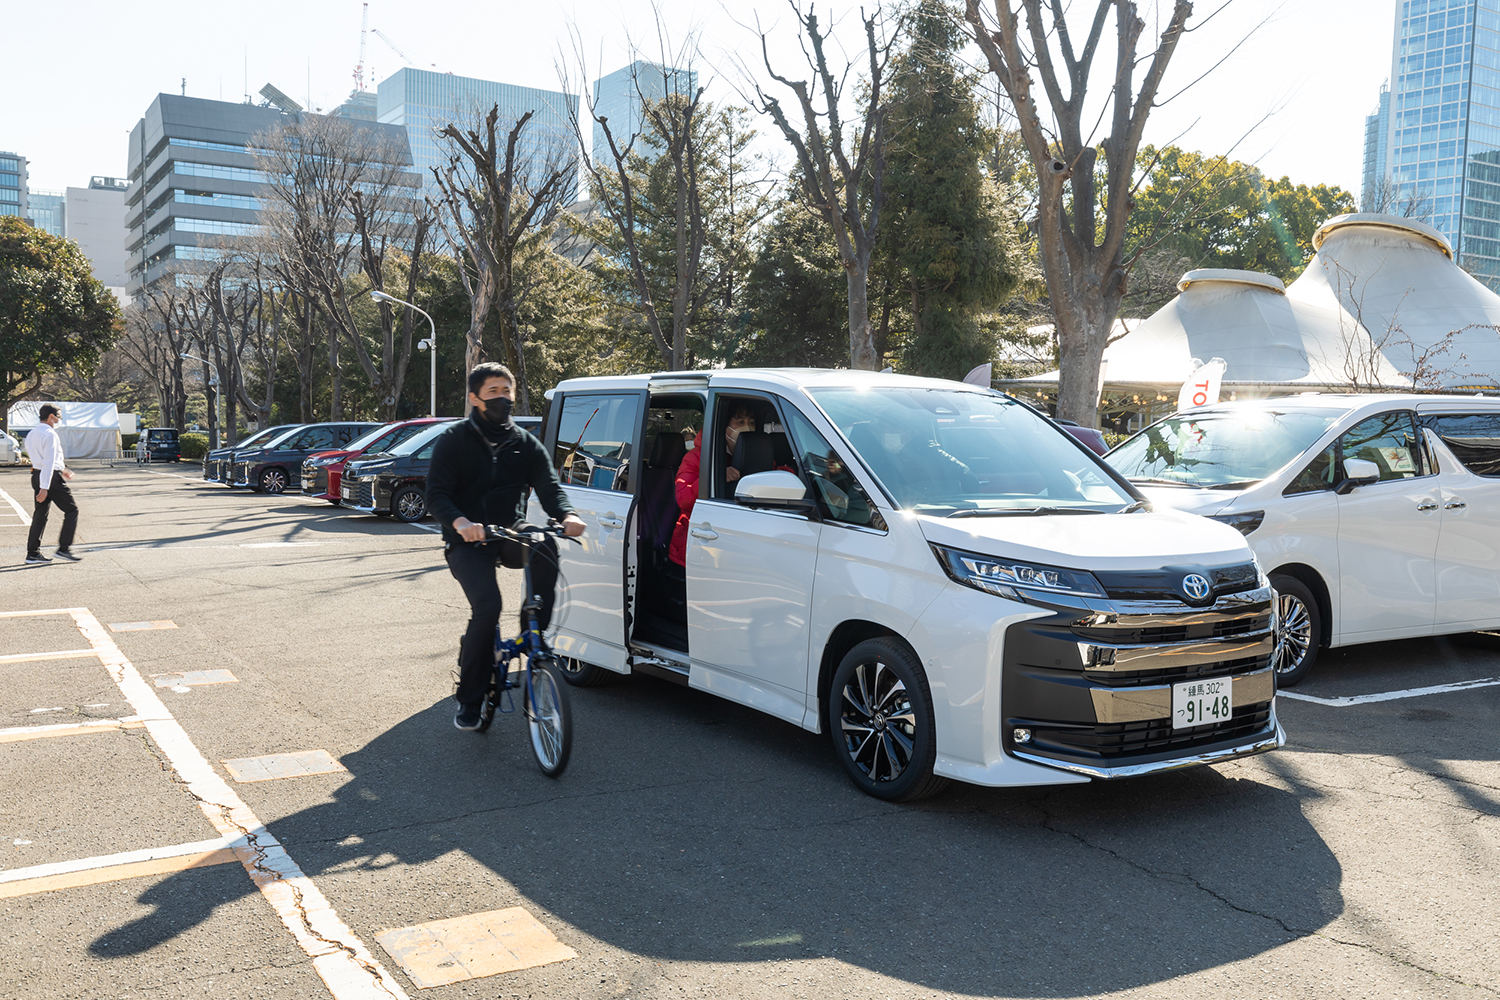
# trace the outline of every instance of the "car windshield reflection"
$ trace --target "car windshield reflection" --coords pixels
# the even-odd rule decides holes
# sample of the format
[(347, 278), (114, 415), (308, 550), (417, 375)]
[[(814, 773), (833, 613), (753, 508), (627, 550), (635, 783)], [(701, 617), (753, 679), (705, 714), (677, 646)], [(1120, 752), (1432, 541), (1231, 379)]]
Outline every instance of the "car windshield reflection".
[(878, 389), (822, 388), (811, 393), (899, 507), (935, 516), (1036, 515), (1071, 512), (1114, 512), (1124, 510), (1135, 501), (1093, 458), (1050, 422), (1024, 405), (997, 393), (940, 388), (884, 387)]
[(1344, 411), (1333, 409), (1230, 409), (1175, 415), (1152, 425), (1112, 450), (1104, 459), (1125, 477), (1141, 485), (1172, 485), (1224, 489), (1243, 489), (1270, 476), (1308, 449)]

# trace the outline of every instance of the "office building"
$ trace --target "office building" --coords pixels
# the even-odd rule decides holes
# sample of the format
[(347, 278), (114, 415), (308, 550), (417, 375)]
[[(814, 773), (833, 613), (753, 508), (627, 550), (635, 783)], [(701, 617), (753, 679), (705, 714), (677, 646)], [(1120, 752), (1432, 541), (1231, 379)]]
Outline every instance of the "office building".
[[(380, 82), (377, 91), (377, 121), (406, 127), (415, 166), (423, 176), (424, 189), (430, 193), (434, 187), (432, 168), (446, 166), (449, 154), (437, 138), (437, 131), (451, 123), (471, 122), (497, 105), (506, 133), (517, 118), (529, 111), (534, 112), (518, 146), (518, 162), (536, 169), (560, 157), (576, 162), (576, 148), (568, 111), (577, 107), (577, 97), (559, 92), (433, 72), (407, 67)], [(497, 140), (503, 150), (504, 135)]]
[(373, 90), (357, 90), (351, 92), (345, 102), (331, 112), (333, 116), (366, 121), (378, 121), (377, 106), (377, 95)]
[(1366, 118), (1365, 139), (1365, 150), (1360, 201), (1361, 210), (1369, 212), (1385, 210), (1388, 206), (1381, 204), (1381, 183), (1385, 177), (1385, 165), (1388, 158), (1388, 145), (1390, 118), (1390, 95), (1388, 85), (1382, 83), (1376, 110)]
[[(133, 298), (145, 287), (182, 272), (201, 269), (201, 261), (216, 256), (216, 247), (234, 237), (256, 233), (265, 178), (250, 147), (254, 135), (281, 126), (301, 113), (266, 104), (261, 106), (159, 94), (131, 133), (128, 161), (128, 188), (124, 195), (126, 239), (126, 288)], [(369, 123), (367, 127), (381, 133), (397, 148), (401, 162), (410, 163), (404, 129)], [(281, 93), (268, 86), (262, 93)]]
[[(659, 101), (670, 95), (679, 95), (690, 100), (697, 87), (696, 71), (669, 68), (643, 60), (637, 61), (597, 80), (594, 85), (594, 116), (608, 118), (610, 132), (621, 149), (630, 141), (630, 137), (643, 131), (644, 119), (643, 101)], [(608, 165), (613, 163), (612, 155), (602, 126), (595, 122), (593, 127), (592, 156), (596, 163)], [(637, 140), (635, 150), (644, 154), (643, 144)]]
[(121, 177), (93, 176), (86, 187), (67, 187), (65, 201), (66, 205), (64, 235), (77, 243), (92, 264), (94, 277), (108, 287), (123, 290), (127, 283), (125, 248), (128, 232), (125, 226), (125, 195), (130, 183)]
[(30, 188), (27, 195), (28, 201), (28, 209), (26, 215), (34, 227), (60, 237), (64, 235), (64, 194), (61, 192)]
[(1460, 263), (1494, 287), (1500, 287), (1500, 25), (1485, 5), (1471, 0), (1398, 0), (1395, 6), (1395, 25), (1387, 115), (1388, 138), (1384, 160), (1371, 175), (1390, 178), (1396, 205), (1436, 227), (1451, 244)]
[(23, 156), (9, 152), (0, 152), (0, 215), (18, 216), (24, 219), (28, 217), (27, 161)]

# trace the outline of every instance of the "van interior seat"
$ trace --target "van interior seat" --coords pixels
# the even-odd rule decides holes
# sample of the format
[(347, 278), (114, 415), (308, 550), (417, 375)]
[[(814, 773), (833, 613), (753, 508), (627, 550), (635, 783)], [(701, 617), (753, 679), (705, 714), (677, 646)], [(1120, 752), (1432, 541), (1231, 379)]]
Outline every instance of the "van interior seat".
[(679, 514), (674, 485), (677, 471), (686, 453), (686, 445), (681, 432), (668, 430), (658, 433), (653, 440), (641, 477), (639, 536), (652, 548), (664, 552), (670, 542), (674, 526)]

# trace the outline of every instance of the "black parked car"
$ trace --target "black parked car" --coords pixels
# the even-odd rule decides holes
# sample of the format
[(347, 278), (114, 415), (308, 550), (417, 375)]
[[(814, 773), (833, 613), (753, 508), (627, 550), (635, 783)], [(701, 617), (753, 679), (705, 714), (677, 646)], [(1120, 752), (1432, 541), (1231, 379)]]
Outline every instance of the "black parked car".
[(146, 428), (141, 434), (136, 447), (136, 458), (139, 463), (166, 461), (176, 462), (180, 460), (180, 451), (179, 432), (174, 428), (159, 428)]
[(303, 461), (312, 453), (342, 447), (371, 429), (381, 425), (371, 422), (340, 422), (310, 424), (294, 429), (266, 442), (262, 447), (236, 451), (233, 468), (233, 486), (249, 486), (253, 490), (276, 494), (284, 492), (290, 487), (300, 486), (300, 470)]
[[(450, 423), (445, 421), (414, 435), (382, 454), (367, 453), (358, 460), (347, 463), (342, 474), (341, 491), (343, 505), (362, 512), (394, 517), (405, 522), (419, 521), (427, 516), (425, 494), (427, 474), (436, 438)], [(516, 425), (535, 434), (540, 432), (541, 417), (515, 417)]]
[(303, 425), (293, 424), (283, 424), (266, 428), (232, 446), (211, 450), (206, 455), (203, 461), (203, 480), (211, 482), (222, 482), (228, 485), (232, 480), (232, 469), (236, 451), (246, 451), (259, 447), (284, 434)]

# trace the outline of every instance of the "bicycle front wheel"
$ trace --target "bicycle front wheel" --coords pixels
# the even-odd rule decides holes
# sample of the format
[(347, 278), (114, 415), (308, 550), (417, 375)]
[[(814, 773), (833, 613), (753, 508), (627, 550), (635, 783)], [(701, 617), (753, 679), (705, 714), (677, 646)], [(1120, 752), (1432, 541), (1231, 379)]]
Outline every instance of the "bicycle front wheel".
[(557, 777), (565, 770), (570, 756), (572, 734), (571, 713), (567, 689), (559, 679), (558, 668), (551, 659), (538, 659), (530, 665), (530, 689), (527, 710), (528, 726), (533, 750), (542, 772), (550, 777)]

